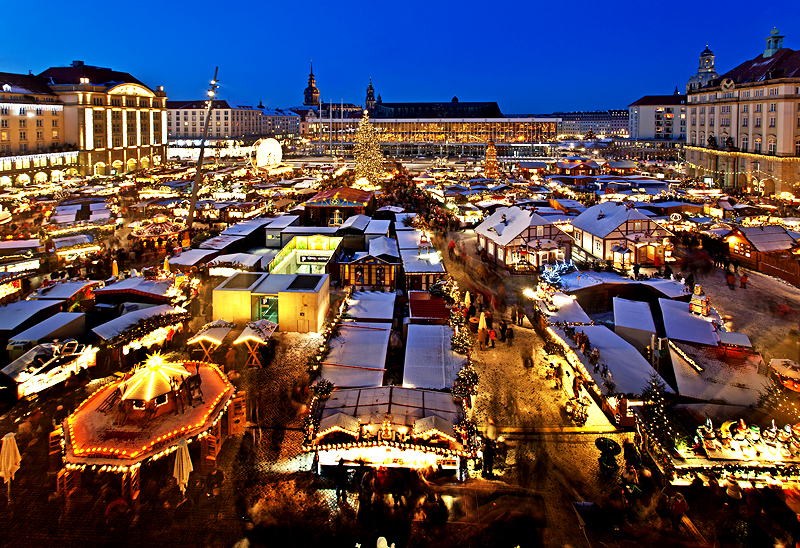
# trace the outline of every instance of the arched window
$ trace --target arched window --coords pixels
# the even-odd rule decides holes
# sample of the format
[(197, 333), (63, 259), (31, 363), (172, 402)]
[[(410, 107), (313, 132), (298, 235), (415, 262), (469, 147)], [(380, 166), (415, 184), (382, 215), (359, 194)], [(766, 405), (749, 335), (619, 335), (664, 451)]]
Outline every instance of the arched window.
[(691, 143), (693, 146), (696, 145), (696, 141), (697, 137), (696, 138), (696, 133), (692, 132), (691, 139)]
[(761, 151), (761, 138), (755, 138), (753, 151), (756, 153), (760, 153)]
[(741, 141), (741, 150), (746, 152), (748, 150), (749, 142), (749, 138), (747, 135), (743, 135)]
[(767, 150), (768, 154), (775, 154), (776, 152), (776, 139), (772, 138), (771, 137), (768, 141), (768, 148)]
[(800, 140), (799, 140), (795, 142), (795, 156), (800, 156)]

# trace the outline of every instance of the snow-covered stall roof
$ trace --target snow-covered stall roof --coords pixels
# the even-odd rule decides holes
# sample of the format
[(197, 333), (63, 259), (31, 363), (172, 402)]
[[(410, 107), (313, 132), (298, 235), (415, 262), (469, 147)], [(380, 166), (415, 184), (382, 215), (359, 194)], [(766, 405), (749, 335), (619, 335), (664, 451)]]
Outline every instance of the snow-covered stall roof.
[(659, 299), (659, 304), (661, 308), (667, 338), (681, 341), (713, 346), (719, 346), (719, 337), (713, 325), (710, 321), (692, 313), (690, 309), (690, 304), (686, 302), (663, 299)]
[(244, 253), (237, 253), (231, 254), (220, 255), (209, 261), (208, 264), (210, 267), (228, 263), (241, 265), (247, 269), (251, 269), (257, 266), (260, 266), (263, 258), (261, 255), (257, 255)]
[(229, 246), (242, 240), (242, 236), (223, 235), (222, 234), (204, 241), (200, 245), (200, 249), (212, 249), (221, 251)]
[(573, 220), (573, 227), (584, 231), (595, 236), (603, 238), (607, 236), (621, 225), (627, 221), (643, 220), (647, 220), (647, 216), (634, 208), (629, 208), (625, 205), (621, 203), (611, 202), (606, 202), (590, 207)]
[(174, 307), (167, 305), (160, 305), (152, 307), (133, 311), (100, 325), (91, 330), (104, 340), (110, 340), (136, 325), (142, 320), (148, 319), (159, 315), (174, 314), (181, 314), (186, 311), (179, 307)]
[[(630, 344), (605, 326), (582, 326), (575, 329), (586, 334), (593, 348), (597, 348), (599, 352), (599, 363), (607, 365), (612, 377), (616, 392), (623, 394), (640, 394), (647, 385), (652, 374), (656, 372), (645, 358)], [(577, 349), (575, 352), (597, 385), (602, 389), (604, 380), (600, 373), (594, 373), (593, 367), (588, 362), (588, 358)], [(572, 341), (562, 336), (572, 346)]]
[(419, 230), (409, 230), (405, 231), (398, 231), (396, 235), (397, 237), (398, 248), (401, 250), (408, 249), (412, 249), (416, 250), (420, 245), (420, 241), (423, 235), (423, 232)]
[(445, 274), (445, 269), (443, 264), (437, 254), (436, 250), (431, 248), (429, 253), (418, 253), (418, 249), (400, 249), (401, 257), (403, 264), (403, 268), (406, 274), (424, 273), (441, 274)]
[(412, 212), (413, 213), (396, 213), (395, 216), (396, 220), (394, 224), (395, 230), (398, 232), (404, 231), (415, 230), (412, 224), (407, 225), (404, 219), (410, 219), (409, 223), (413, 223), (417, 216), (417, 214)]
[(726, 345), (745, 347), (752, 347), (752, 343), (747, 335), (743, 333), (723, 331), (717, 331), (721, 344)]
[(394, 239), (383, 236), (370, 239), (369, 246), (369, 255), (376, 257), (384, 257), (389, 258), (394, 257), (399, 259), (400, 255), (397, 243)]
[(236, 325), (220, 319), (206, 324), (196, 333), (196, 334), (187, 341), (187, 344), (194, 344), (203, 341), (207, 341), (219, 345), (228, 334)]
[(427, 417), (436, 416), (453, 425), (460, 420), (463, 414), (459, 404), (455, 403), (451, 394), (443, 392), (416, 389), (393, 386), (385, 387), (336, 390), (324, 404), (321, 414), (322, 419), (341, 413), (355, 417), (363, 424), (382, 424), (388, 417), (395, 428), (402, 426), (413, 428), (416, 421)]
[(234, 342), (234, 344), (240, 344), (246, 341), (251, 340), (265, 345), (279, 325), (268, 320), (263, 319), (247, 323), (244, 329), (237, 339)]
[(247, 236), (258, 230), (260, 228), (273, 222), (273, 218), (258, 218), (241, 221), (229, 227), (220, 233), (221, 235), (230, 236)]
[[(528, 210), (524, 210), (518, 207), (506, 207), (498, 208), (493, 214), (488, 217), (474, 229), (476, 233), (483, 236), (501, 246), (505, 247), (530, 226), (532, 226), (532, 211)], [(536, 224), (551, 224), (550, 222), (537, 215)]]
[(74, 322), (78, 322), (84, 326), (79, 329), (82, 335), (85, 328), (85, 318), (86, 314), (82, 313), (66, 312), (59, 312), (34, 326), (16, 335), (10, 337), (9, 342), (12, 343), (16, 341), (24, 342), (33, 341), (41, 341), (47, 337), (50, 337), (53, 333)]
[(548, 310), (542, 302), (539, 307), (543, 314), (548, 316), (547, 320), (549, 324), (554, 324), (558, 322), (564, 323), (581, 324), (591, 324), (592, 320), (573, 297), (560, 292), (555, 292), (552, 297), (553, 303), (557, 308), (556, 312)]
[(436, 389), (453, 388), (458, 371), (467, 363), (467, 358), (456, 353), (451, 348), (451, 342), (454, 332), (450, 326), (430, 325), (417, 325), (413, 324), (408, 326), (408, 331), (404, 369), (403, 386), (409, 388), (423, 388)]
[(45, 310), (60, 308), (65, 301), (61, 300), (32, 300), (16, 301), (0, 307), (0, 331), (12, 331), (37, 314)]
[(760, 252), (767, 252), (788, 250), (794, 246), (796, 242), (783, 226), (775, 225), (763, 225), (755, 227), (740, 227), (739, 230), (756, 249)]
[(396, 298), (396, 294), (392, 292), (387, 293), (367, 291), (355, 291), (349, 299), (349, 304), (346, 314), (351, 318), (367, 320), (384, 321), (391, 322), (394, 315), (394, 307)]
[(160, 298), (164, 300), (169, 300), (168, 290), (172, 287), (174, 282), (171, 280), (150, 280), (140, 276), (136, 276), (115, 282), (104, 287), (93, 290), (97, 296), (101, 295), (123, 293), (129, 293), (135, 295)]
[(388, 235), (391, 221), (387, 220), (376, 219), (372, 219), (369, 223), (364, 231), (365, 235)]
[(93, 243), (93, 238), (91, 235), (81, 234), (82, 235), (77, 235), (59, 238), (54, 238), (53, 241), (57, 250), (67, 247), (85, 245)]
[(193, 266), (204, 263), (216, 256), (218, 252), (214, 250), (202, 249), (192, 249), (183, 251), (179, 254), (170, 258), (169, 263), (170, 265)]
[(94, 285), (99, 285), (104, 282), (97, 280), (87, 280), (85, 281), (61, 281), (47, 287), (41, 287), (29, 295), (28, 299), (35, 300), (69, 299), (73, 297), (78, 293), (87, 287)]
[(615, 297), (613, 297), (613, 304), (614, 322), (616, 326), (643, 330), (655, 333), (656, 330), (648, 302), (636, 301)]
[(330, 351), (321, 362), (321, 376), (340, 387), (358, 387), (381, 386), (385, 369), (385, 363), (391, 330), (391, 325), (379, 323), (352, 322), (340, 324), (338, 335), (330, 340)]
[(677, 384), (677, 392), (684, 396), (701, 400), (723, 402), (733, 405), (747, 406), (756, 403), (760, 391), (764, 391), (767, 380), (766, 376), (758, 374), (760, 358), (759, 354), (751, 354), (736, 360), (726, 358), (722, 359), (720, 350), (706, 346), (670, 341), (669, 351)]
[(354, 215), (346, 219), (339, 228), (340, 232), (341, 231), (350, 229), (351, 230), (363, 233), (369, 224), (372, 218), (368, 216), (358, 214), (360, 215)]
[(604, 284), (640, 284), (653, 288), (669, 298), (675, 298), (688, 295), (690, 292), (686, 286), (675, 280), (655, 278), (639, 281), (624, 277), (618, 274), (609, 272), (579, 271), (575, 271), (561, 276), (562, 281), (569, 292), (585, 289)]

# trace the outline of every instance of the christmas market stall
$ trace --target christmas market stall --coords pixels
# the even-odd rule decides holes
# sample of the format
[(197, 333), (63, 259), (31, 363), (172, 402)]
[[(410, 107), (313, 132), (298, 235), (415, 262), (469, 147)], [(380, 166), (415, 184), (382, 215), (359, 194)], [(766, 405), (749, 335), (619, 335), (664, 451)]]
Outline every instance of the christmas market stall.
[(462, 408), (449, 393), (398, 387), (393, 387), (334, 390), (328, 399), (314, 397), (310, 414), (305, 421), (305, 435), (304, 450), (317, 452), (319, 459), (319, 468), (334, 466), (342, 459), (347, 467), (363, 462), (366, 466), (379, 467), (421, 468), (441, 466), (444, 470), (459, 470), (461, 459), (475, 455), (475, 426), (465, 419)]
[(198, 344), (203, 352), (203, 361), (212, 361), (211, 353), (215, 351), (222, 343), (224, 339), (232, 329), (236, 327), (235, 323), (228, 322), (220, 319), (206, 324), (192, 337), (186, 343), (190, 345)]
[(94, 293), (97, 303), (119, 304), (129, 302), (154, 304), (171, 303), (176, 303), (183, 300), (184, 294), (182, 290), (183, 283), (190, 283), (184, 276), (175, 276), (169, 273), (164, 273), (156, 277), (135, 276), (111, 283), (102, 288), (95, 289)]
[(788, 359), (771, 359), (769, 365), (771, 378), (775, 382), (794, 392), (800, 392), (800, 365), (793, 361)]
[[(164, 458), (175, 452), (182, 442), (191, 444), (199, 452), (198, 471), (205, 474), (216, 466), (216, 458), (226, 436), (241, 433), (244, 422), (244, 403), (241, 394), (234, 399), (234, 388), (216, 365), (202, 362), (168, 362), (159, 353), (150, 356), (125, 376), (101, 387), (80, 404), (57, 431), (63, 436), (63, 458), (65, 466), (58, 475), (58, 493), (68, 497), (80, 486), (80, 475), (95, 472), (108, 472), (120, 474), (121, 492), (126, 501), (136, 502), (139, 495), (139, 472), (148, 462)], [(227, 413), (229, 405), (236, 402)]]
[(106, 345), (116, 349), (121, 349), (122, 354), (126, 355), (131, 351), (163, 345), (166, 341), (171, 339), (177, 331), (182, 330), (189, 317), (185, 309), (168, 305), (158, 305), (148, 308), (132, 311), (92, 329), (95, 334), (103, 340)]
[(181, 252), (168, 259), (168, 263), (171, 271), (189, 271), (196, 269), (200, 266), (205, 264), (219, 254), (216, 250), (200, 249), (190, 249)]
[(251, 272), (261, 270), (262, 256), (253, 254), (241, 253), (230, 254), (220, 255), (208, 262), (209, 272), (209, 276), (229, 277), (238, 272)]
[(248, 358), (246, 363), (246, 367), (263, 367), (259, 353), (260, 346), (268, 345), (271, 337), (278, 326), (277, 324), (268, 320), (263, 319), (258, 321), (248, 322), (240, 335), (234, 342), (234, 344), (240, 344), (244, 343), (248, 352)]
[(156, 215), (153, 219), (144, 221), (131, 232), (133, 238), (146, 242), (150, 245), (156, 245), (159, 241), (163, 243), (170, 240), (174, 240), (179, 244), (175, 247), (185, 247), (189, 245), (189, 233), (184, 222), (176, 221), (170, 221), (166, 215)]

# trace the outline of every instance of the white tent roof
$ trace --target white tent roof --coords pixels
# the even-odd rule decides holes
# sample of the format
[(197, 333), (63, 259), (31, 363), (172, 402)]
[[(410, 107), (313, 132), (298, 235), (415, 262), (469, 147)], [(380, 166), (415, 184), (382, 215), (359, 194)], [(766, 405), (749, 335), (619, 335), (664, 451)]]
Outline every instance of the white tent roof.
[(405, 249), (416, 249), (419, 247), (421, 238), (423, 236), (423, 232), (419, 230), (407, 230), (405, 231), (398, 231), (396, 235), (397, 237), (398, 248), (402, 250)]
[(200, 245), (200, 249), (206, 249), (223, 250), (230, 245), (243, 239), (243, 237), (241, 236), (223, 235), (221, 234), (217, 236), (204, 241)]
[(618, 297), (614, 297), (613, 302), (614, 322), (616, 326), (642, 330), (655, 333), (656, 331), (649, 305), (647, 302), (629, 300)]
[(259, 343), (263, 344), (267, 343), (269, 339), (276, 329), (277, 329), (278, 325), (268, 320), (263, 319), (252, 322), (248, 322), (240, 335), (234, 342), (234, 344), (240, 344), (248, 340), (253, 340)]
[(450, 326), (412, 324), (408, 326), (408, 331), (404, 369), (403, 386), (407, 388), (452, 389), (458, 372), (466, 364), (467, 358), (456, 353), (451, 348), (451, 342), (454, 331)]
[(204, 249), (192, 249), (184, 251), (179, 254), (170, 258), (168, 263), (172, 265), (190, 266), (194, 266), (198, 264), (202, 264), (206, 262), (210, 259), (216, 256), (218, 252), (214, 250)]
[(363, 232), (367, 227), (372, 219), (371, 217), (364, 215), (354, 215), (345, 220), (339, 228), (340, 230), (345, 229), (351, 228), (355, 230)]
[(371, 239), (369, 243), (369, 255), (376, 257), (383, 255), (400, 258), (400, 254), (397, 243), (394, 239), (383, 236), (382, 236)]
[(220, 233), (221, 235), (230, 236), (246, 236), (251, 234), (260, 228), (272, 222), (274, 218), (255, 218), (241, 221), (229, 227)]
[(690, 303), (665, 299), (659, 299), (667, 337), (675, 340), (713, 346), (718, 346), (719, 338), (712, 323), (690, 312)]
[(379, 292), (363, 291), (357, 291), (352, 294), (346, 314), (351, 317), (356, 319), (379, 320), (384, 320), (391, 321), (394, 315), (394, 310), (396, 294), (392, 292), (383, 293)]
[(385, 361), (392, 326), (388, 324), (357, 322), (339, 324), (339, 335), (330, 341), (330, 352), (322, 361), (322, 377), (341, 387), (353, 387), (380, 386), (385, 372)]
[(191, 338), (187, 342), (187, 344), (194, 344), (204, 340), (219, 345), (233, 328), (230, 323), (220, 319), (205, 325)]

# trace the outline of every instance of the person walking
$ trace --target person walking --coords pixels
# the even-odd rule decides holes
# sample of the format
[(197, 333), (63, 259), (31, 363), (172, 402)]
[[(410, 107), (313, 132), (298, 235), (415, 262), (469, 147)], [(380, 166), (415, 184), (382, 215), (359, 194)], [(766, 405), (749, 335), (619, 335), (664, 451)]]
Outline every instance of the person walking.
[(688, 511), (689, 507), (685, 499), (681, 493), (677, 493), (670, 503), (670, 517), (673, 529), (678, 530), (682, 521), (684, 514)]
[(525, 318), (524, 311), (524, 310), (522, 306), (518, 306), (517, 309), (517, 322), (518, 326), (523, 326), (524, 316)]
[(506, 338), (506, 335), (508, 327), (506, 321), (502, 319), (499, 323), (500, 338), (500, 342), (505, 342)]
[(335, 473), (336, 497), (338, 503), (346, 502), (347, 494), (346, 496), (347, 484), (347, 470), (344, 466), (344, 459), (340, 457)]
[(555, 368), (555, 376), (556, 384), (555, 388), (560, 390), (562, 386), (563, 367), (562, 367), (561, 363), (557, 363), (556, 367)]
[(478, 332), (478, 338), (479, 348), (482, 352), (485, 348), (485, 345), (487, 341), (487, 332), (485, 328), (481, 328)]
[(494, 329), (490, 329), (489, 332), (489, 340), (491, 348), (495, 348), (496, 332)]
[(728, 272), (726, 276), (726, 280), (729, 288), (732, 292), (733, 291), (735, 290), (735, 286), (736, 280), (734, 273)]
[(740, 278), (740, 288), (745, 289), (747, 289), (747, 283), (749, 279), (749, 277), (744, 273), (743, 273)]
[(512, 327), (510, 325), (507, 329), (506, 334), (506, 338), (508, 346), (509, 347), (511, 347), (513, 343), (514, 336), (514, 332)]

